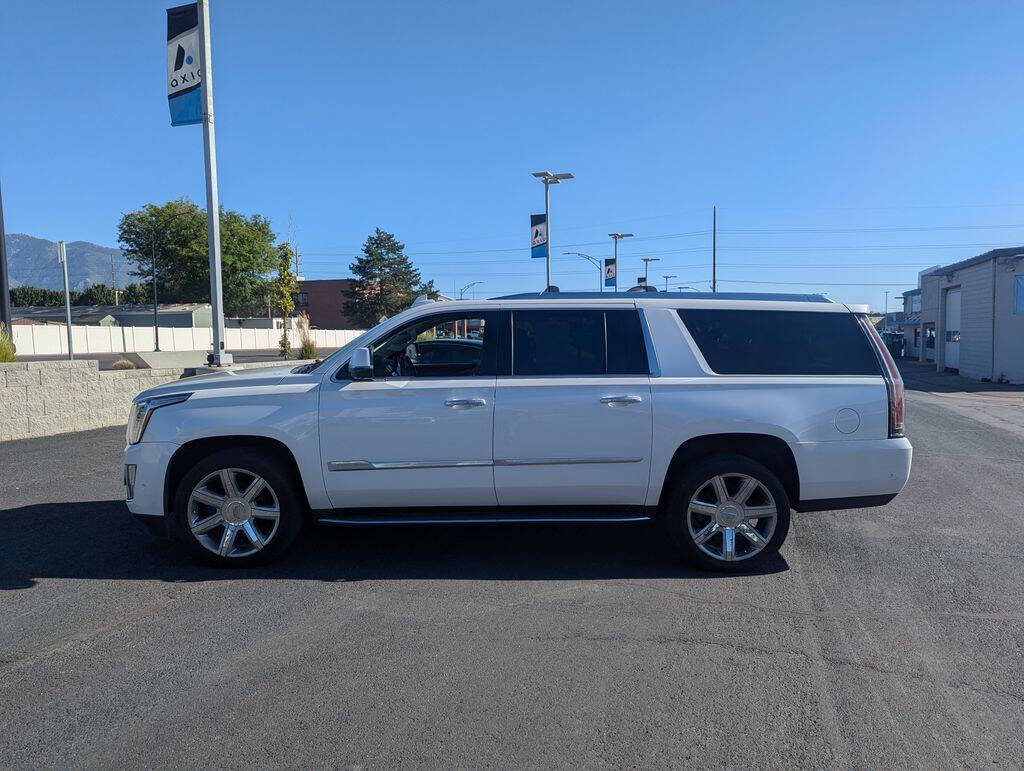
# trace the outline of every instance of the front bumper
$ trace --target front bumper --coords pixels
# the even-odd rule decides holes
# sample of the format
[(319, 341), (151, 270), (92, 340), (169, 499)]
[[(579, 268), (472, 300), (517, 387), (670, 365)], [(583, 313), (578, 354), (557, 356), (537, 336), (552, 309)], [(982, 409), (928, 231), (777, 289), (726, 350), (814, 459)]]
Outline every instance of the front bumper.
[[(150, 518), (154, 517), (163, 518), (166, 513), (164, 503), (164, 482), (169, 461), (180, 445), (168, 442), (143, 442), (125, 447), (123, 455), (124, 476), (127, 483), (134, 473), (134, 485), (126, 485), (126, 502), (128, 509), (138, 517)], [(133, 473), (129, 467), (134, 466)]]

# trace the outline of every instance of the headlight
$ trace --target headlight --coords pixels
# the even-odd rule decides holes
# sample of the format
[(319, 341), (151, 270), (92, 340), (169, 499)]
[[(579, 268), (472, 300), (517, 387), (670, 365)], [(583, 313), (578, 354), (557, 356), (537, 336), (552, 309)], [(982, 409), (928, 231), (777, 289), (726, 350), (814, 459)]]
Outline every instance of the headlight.
[(185, 401), (193, 394), (190, 393), (181, 393), (154, 397), (132, 403), (127, 426), (126, 437), (128, 444), (134, 444), (140, 442), (153, 411), (160, 407)]

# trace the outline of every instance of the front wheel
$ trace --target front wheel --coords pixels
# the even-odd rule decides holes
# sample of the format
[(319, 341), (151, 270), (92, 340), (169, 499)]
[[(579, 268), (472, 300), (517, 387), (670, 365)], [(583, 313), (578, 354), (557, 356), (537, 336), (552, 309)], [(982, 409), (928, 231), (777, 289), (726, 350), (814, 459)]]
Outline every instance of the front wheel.
[(788, 532), (790, 520), (789, 500), (784, 488), (776, 476), (762, 464), (742, 456), (722, 455), (710, 458), (683, 472), (671, 495), (666, 514), (667, 524), (674, 541), (688, 560), (707, 569), (719, 571), (736, 571), (752, 569), (778, 551)]
[(263, 563), (281, 554), (295, 540), (303, 521), (303, 506), (294, 481), (281, 468), (280, 464), (253, 449), (221, 450), (199, 461), (181, 480), (177, 488), (171, 520), (172, 529), (188, 551), (200, 559), (219, 566), (240, 567)]

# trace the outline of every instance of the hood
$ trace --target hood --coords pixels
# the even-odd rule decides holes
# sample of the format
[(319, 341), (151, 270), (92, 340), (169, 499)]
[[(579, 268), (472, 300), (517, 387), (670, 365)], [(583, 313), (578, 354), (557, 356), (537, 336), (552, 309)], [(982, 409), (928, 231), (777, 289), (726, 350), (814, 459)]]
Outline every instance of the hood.
[[(145, 390), (135, 397), (135, 401), (155, 396), (174, 393), (207, 391), (222, 389), (264, 387), (277, 385), (285, 378), (290, 376), (297, 365), (288, 364), (276, 367), (267, 367), (244, 370), (228, 370), (182, 378)], [(308, 374), (295, 376), (309, 378)]]

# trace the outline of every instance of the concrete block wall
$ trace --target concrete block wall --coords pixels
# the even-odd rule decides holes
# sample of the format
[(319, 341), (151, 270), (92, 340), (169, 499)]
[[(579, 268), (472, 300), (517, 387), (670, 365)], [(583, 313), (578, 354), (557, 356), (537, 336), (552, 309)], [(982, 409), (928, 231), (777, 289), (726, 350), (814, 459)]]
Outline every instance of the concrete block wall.
[[(0, 441), (39, 437), (111, 426), (125, 426), (132, 399), (140, 392), (161, 384), (196, 374), (196, 369), (171, 368), (99, 371), (97, 360), (66, 360), (0, 363)], [(237, 365), (231, 369), (246, 369), (305, 364), (310, 360), (293, 360), (288, 362), (272, 361)]]
[(150, 369), (99, 371), (95, 360), (20, 362), (0, 364), (0, 442), (125, 424), (132, 399), (141, 391), (183, 377), (184, 369)]

